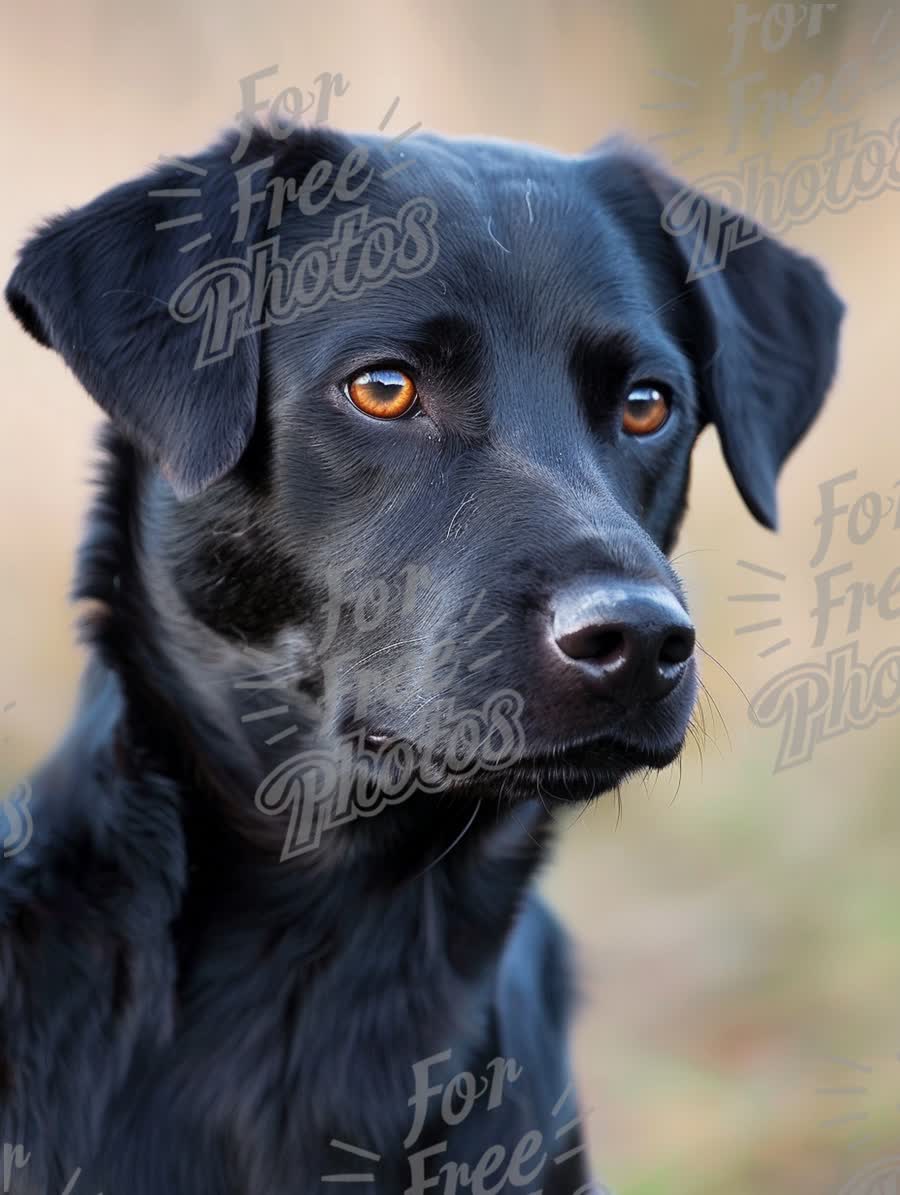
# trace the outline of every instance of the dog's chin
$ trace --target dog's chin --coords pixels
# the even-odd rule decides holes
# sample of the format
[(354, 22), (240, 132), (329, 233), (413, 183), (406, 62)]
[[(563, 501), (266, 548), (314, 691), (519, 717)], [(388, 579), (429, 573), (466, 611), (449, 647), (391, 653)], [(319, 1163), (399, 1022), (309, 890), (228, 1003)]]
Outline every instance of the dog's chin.
[(665, 744), (639, 745), (611, 738), (568, 746), (560, 745), (535, 754), (524, 755), (498, 769), (482, 770), (469, 776), (450, 779), (446, 788), (459, 794), (466, 791), (481, 798), (494, 795), (505, 803), (514, 803), (539, 797), (559, 802), (585, 802), (617, 789), (632, 776), (651, 770), (661, 770), (672, 764), (682, 752), (684, 739)]
[[(392, 721), (389, 710), (360, 733), (370, 783), (385, 793), (394, 788), (395, 750), (401, 743), (415, 763), (413, 789), (513, 802), (541, 797), (570, 802), (583, 802), (615, 790), (633, 775), (666, 768), (679, 757), (687, 736), (697, 685), (693, 660), (676, 688), (662, 698), (633, 709), (618, 708), (613, 702), (595, 703), (593, 710), (574, 709), (568, 726), (560, 725), (550, 710), (545, 718), (540, 710), (528, 722), (521, 718), (522, 705), (499, 708), (495, 722), (480, 722), (456, 740), (467, 762), (461, 767), (453, 736), (430, 747), (414, 732), (402, 735), (385, 731)], [(460, 727), (467, 727), (470, 719), (460, 720)], [(476, 749), (466, 757), (466, 745)]]
[(683, 740), (665, 745), (641, 746), (611, 739), (552, 750), (538, 755), (524, 757), (491, 778), (507, 800), (523, 800), (537, 796), (575, 803), (587, 801), (619, 788), (630, 777), (649, 770), (660, 770), (675, 762), (683, 747)]

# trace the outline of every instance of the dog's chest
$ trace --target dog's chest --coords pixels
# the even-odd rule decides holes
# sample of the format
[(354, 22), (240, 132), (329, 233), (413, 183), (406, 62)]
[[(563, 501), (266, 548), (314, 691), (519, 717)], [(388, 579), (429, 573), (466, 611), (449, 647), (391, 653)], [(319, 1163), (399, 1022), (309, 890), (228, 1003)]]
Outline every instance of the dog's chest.
[[(375, 1181), (357, 1188), (370, 1192), (405, 1190), (415, 1178), (415, 1167), (434, 1174), (453, 1157), (461, 1137), (471, 1138), (492, 1099), (484, 1084), (500, 1091), (505, 1081), (492, 1033), (489, 992), (464, 984), (426, 958), (397, 955), (395, 969), (329, 967), (295, 958), (287, 940), (256, 966), (249, 950), (223, 951), (221, 941), (207, 960), (201, 959), (179, 996), (175, 1035), (140, 1082), (132, 1075), (125, 1087), (144, 1093), (122, 1120), (124, 1109), (114, 1108), (106, 1139), (125, 1143), (125, 1154), (111, 1159), (116, 1175), (151, 1173), (177, 1195), (200, 1189), (220, 1195), (209, 1175), (221, 1176), (221, 1195), (265, 1190), (270, 1195), (313, 1190), (331, 1174), (372, 1174)], [(492, 1140), (513, 1140), (520, 1093), (507, 1093), (490, 1108)], [(464, 1074), (483, 1090), (467, 1114), (459, 1116), (467, 1089)]]

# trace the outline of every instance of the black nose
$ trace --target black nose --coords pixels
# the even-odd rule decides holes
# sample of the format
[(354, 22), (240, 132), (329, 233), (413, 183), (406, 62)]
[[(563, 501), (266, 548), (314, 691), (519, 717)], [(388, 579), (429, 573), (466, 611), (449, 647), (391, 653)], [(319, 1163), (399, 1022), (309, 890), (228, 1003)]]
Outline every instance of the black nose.
[(557, 597), (553, 610), (552, 633), (560, 652), (591, 686), (597, 696), (624, 701), (661, 698), (673, 690), (688, 667), (695, 643), (695, 629), (677, 597), (661, 585), (612, 579), (596, 579), (576, 586)]

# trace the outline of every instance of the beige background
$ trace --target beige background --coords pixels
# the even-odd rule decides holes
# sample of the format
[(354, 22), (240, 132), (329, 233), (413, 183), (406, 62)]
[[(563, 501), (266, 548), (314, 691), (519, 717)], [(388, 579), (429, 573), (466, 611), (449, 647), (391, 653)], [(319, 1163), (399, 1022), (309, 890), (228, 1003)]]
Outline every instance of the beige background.
[[(782, 669), (822, 656), (809, 648), (818, 484), (839, 473), (859, 469), (858, 489), (889, 493), (900, 476), (898, 425), (900, 195), (889, 191), (840, 215), (825, 213), (785, 237), (821, 257), (849, 305), (840, 376), (825, 414), (785, 473), (781, 489), (782, 531), (776, 538), (757, 527), (739, 503), (710, 432), (698, 448), (690, 514), (677, 551), (699, 623), (704, 656), (706, 747), (654, 781), (625, 791), (620, 823), (611, 802), (589, 809), (566, 828), (547, 886), (579, 943), (587, 998), (576, 1037), (578, 1071), (598, 1172), (615, 1190), (633, 1195), (801, 1195), (833, 1191), (900, 1141), (900, 920), (896, 716), (818, 746), (810, 763), (772, 775), (779, 733), (750, 725), (745, 698)], [(0, 191), (0, 251), (8, 273), (17, 246), (35, 221), (144, 169), (161, 153), (186, 153), (203, 145), (238, 110), (240, 77), (277, 62), (279, 86), (305, 86), (321, 71), (341, 71), (352, 86), (333, 108), (334, 124), (373, 130), (396, 94), (402, 98), (390, 132), (416, 122), (445, 133), (490, 133), (577, 152), (610, 131), (627, 130), (643, 141), (688, 126), (689, 134), (653, 142), (667, 159), (700, 148), (681, 168), (688, 178), (739, 165), (726, 151), (726, 75), (733, 5), (717, 1), (604, 3), (599, 0), (331, 0), (330, 4), (87, 0), (15, 6), (0, 51), (4, 185)], [(88, 487), (97, 413), (60, 361), (25, 337), (5, 312), (0, 317), (0, 361), (5, 411), (0, 446), (0, 782), (9, 787), (52, 743), (65, 723), (80, 665), (66, 593)], [(807, 41), (799, 31), (782, 53), (763, 53), (753, 33), (739, 73), (766, 72), (758, 86), (796, 87), (815, 70), (832, 79), (841, 64), (866, 55), (887, 6), (844, 0), (823, 13), (823, 32)], [(781, 116), (770, 145), (777, 163), (819, 150), (829, 127), (858, 117), (864, 127), (887, 127), (900, 110), (899, 81), (872, 91), (843, 116), (825, 114), (805, 128)], [(881, 582), (900, 559), (900, 534), (886, 526), (862, 549), (840, 538), (825, 565), (853, 561), (853, 578)], [(766, 660), (756, 655), (772, 638), (733, 633), (760, 613), (727, 597), (773, 587), (792, 648)], [(860, 639), (865, 660), (900, 642), (900, 625), (868, 615)], [(738, 557), (784, 572), (788, 580), (770, 586), (737, 566)], [(900, 72), (900, 50), (893, 67), (865, 68), (870, 85)], [(900, 43), (898, 14), (878, 47)], [(850, 638), (836, 617), (829, 647)], [(759, 134), (750, 134), (742, 152), (764, 148)], [(847, 1085), (857, 1094), (821, 1094)]]

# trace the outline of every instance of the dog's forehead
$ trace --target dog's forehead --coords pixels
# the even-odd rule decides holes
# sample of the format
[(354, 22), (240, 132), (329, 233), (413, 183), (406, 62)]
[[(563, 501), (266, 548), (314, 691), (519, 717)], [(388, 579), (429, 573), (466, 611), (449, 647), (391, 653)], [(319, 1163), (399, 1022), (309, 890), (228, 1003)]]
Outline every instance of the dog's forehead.
[[(501, 370), (529, 361), (571, 362), (584, 343), (624, 332), (655, 346), (669, 339), (658, 313), (668, 296), (653, 261), (660, 255), (632, 228), (628, 202), (621, 210), (611, 205), (602, 185), (604, 166), (595, 156), (575, 157), (498, 141), (449, 139), (428, 135), (404, 141), (403, 160), (385, 138), (373, 136), (316, 143), (305, 162), (324, 156), (343, 162), (351, 148), (367, 150), (367, 180), (353, 202), (330, 202), (314, 217), (293, 209), (280, 230), (281, 254), (287, 260), (301, 260), (312, 244), (333, 244), (339, 221), (365, 219), (367, 228), (392, 227), (385, 240), (393, 254), (379, 250), (376, 232), (361, 232), (346, 274), (364, 282), (302, 314), (288, 326), (270, 328), (269, 351), (291, 373), (348, 355), (404, 359), (424, 329), (453, 326), (454, 336), (440, 335), (442, 345), (476, 346)], [(406, 250), (432, 242), (423, 267), (410, 271), (401, 267), (399, 247), (407, 234)], [(357, 274), (366, 258), (365, 240), (369, 237), (384, 268), (372, 283)], [(411, 234), (408, 212), (431, 214)]]
[(496, 140), (452, 140), (428, 136), (411, 142), (410, 154), (416, 154), (410, 168), (398, 177), (398, 194), (385, 196), (390, 204), (414, 194), (429, 198), (435, 206), (438, 222), (450, 247), (469, 236), (475, 244), (483, 239), (493, 245), (495, 253), (504, 253), (522, 263), (552, 249), (561, 254), (579, 247), (583, 253), (596, 237), (610, 246), (612, 229), (591, 186), (586, 159)]
[[(408, 141), (409, 167), (376, 171), (375, 185), (365, 194), (374, 214), (390, 217), (418, 197), (432, 205), (438, 251), (433, 266), (420, 277), (405, 280), (396, 289), (429, 309), (445, 309), (448, 296), (470, 312), (494, 318), (505, 313), (520, 326), (567, 315), (585, 322), (648, 319), (658, 300), (649, 284), (649, 271), (622, 223), (627, 214), (614, 211), (602, 199), (594, 180), (604, 167), (595, 158), (566, 155), (500, 140), (451, 139), (426, 134)], [(368, 138), (373, 160), (391, 158), (384, 138)]]

